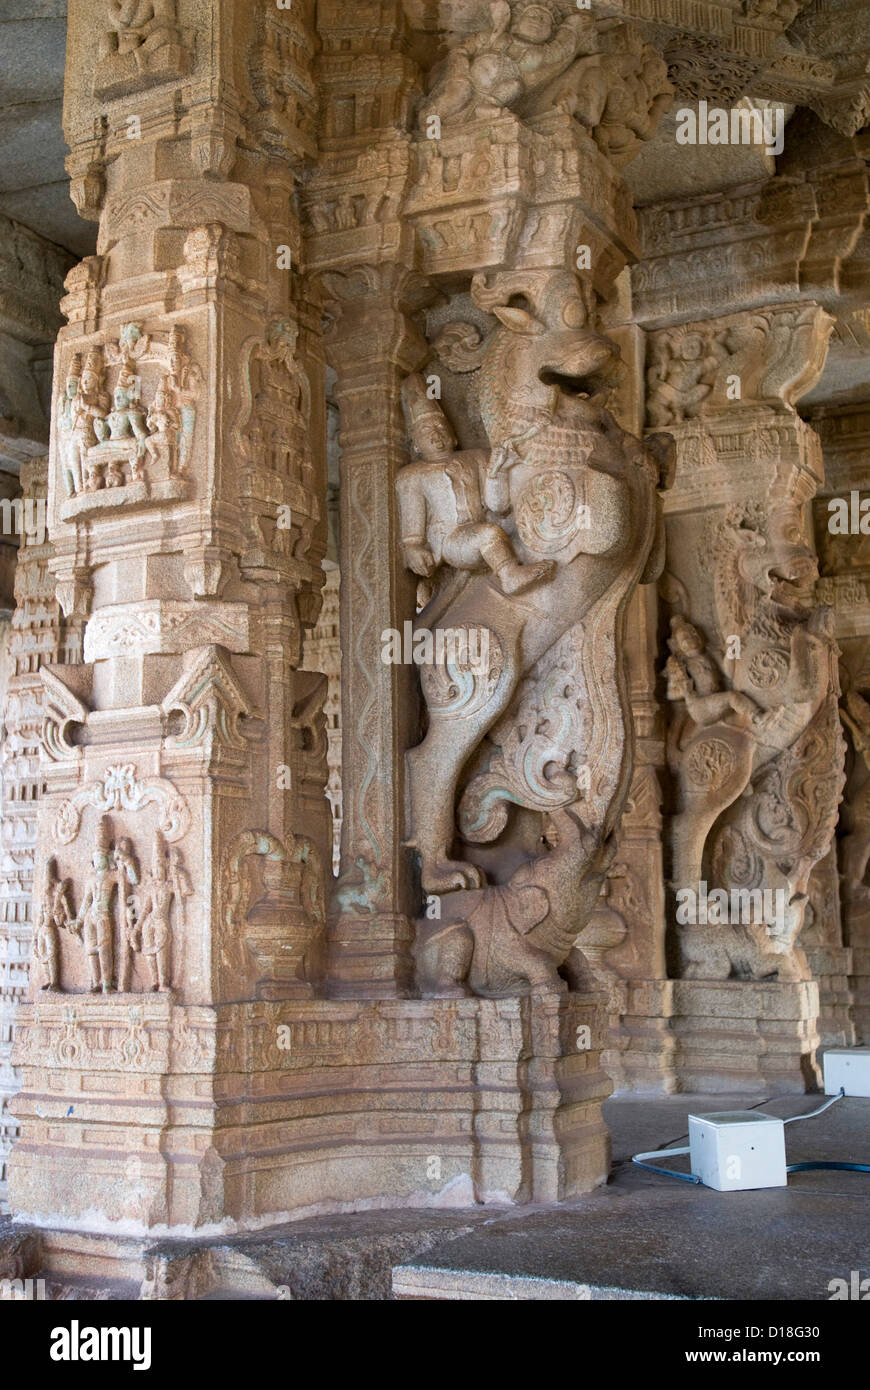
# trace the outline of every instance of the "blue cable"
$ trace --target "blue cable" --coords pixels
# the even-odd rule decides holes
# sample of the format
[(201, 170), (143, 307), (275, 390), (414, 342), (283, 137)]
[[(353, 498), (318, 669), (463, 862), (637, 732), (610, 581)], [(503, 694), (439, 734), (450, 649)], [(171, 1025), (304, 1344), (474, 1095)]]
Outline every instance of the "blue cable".
[(864, 1164), (836, 1161), (808, 1161), (787, 1165), (787, 1173), (805, 1171), (817, 1169), (849, 1171), (870, 1172), (870, 1164)]
[(694, 1184), (700, 1184), (701, 1180), (699, 1177), (690, 1173), (684, 1173), (659, 1167), (642, 1161), (635, 1157), (632, 1160), (636, 1165), (650, 1172), (674, 1178)]
[(701, 1179), (693, 1174), (680, 1172), (656, 1166), (645, 1161), (647, 1158), (687, 1155), (690, 1151), (688, 1147), (651, 1151), (646, 1151), (632, 1157), (632, 1162), (638, 1166), (652, 1172), (696, 1184), (700, 1183)]

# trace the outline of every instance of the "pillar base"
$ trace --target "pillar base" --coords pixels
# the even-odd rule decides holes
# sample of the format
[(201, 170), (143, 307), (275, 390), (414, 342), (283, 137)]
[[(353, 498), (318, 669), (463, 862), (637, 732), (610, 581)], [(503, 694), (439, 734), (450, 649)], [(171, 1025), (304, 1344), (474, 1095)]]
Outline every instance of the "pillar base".
[(604, 1032), (601, 994), (567, 994), (508, 1000), (267, 1001), (207, 1007), (181, 1006), (162, 996), (54, 996), (21, 1007), (15, 1059), (22, 1071), (22, 1088), (14, 1105), (23, 1130), (9, 1166), (10, 1209), (32, 1225), (94, 1232), (214, 1234), (267, 1227), (301, 1215), (389, 1206), (467, 1206), (477, 1203), (555, 1202), (603, 1184), (609, 1170), (609, 1135), (600, 1110), (611, 1088), (596, 1051)]
[(413, 989), (413, 963), (411, 951), (414, 935), (413, 926), (407, 917), (399, 914), (356, 915), (345, 912), (331, 923), (328, 984), (329, 997), (336, 999), (381, 999), (406, 997)]
[(602, 1065), (612, 1081), (615, 1091), (639, 1094), (671, 1094), (677, 1089), (673, 1069), (674, 1042), (669, 1021), (672, 1010), (673, 980), (634, 980), (621, 982), (610, 991), (608, 1044), (603, 1054)]
[(818, 1045), (819, 990), (816, 982), (775, 982), (674, 980), (672, 1026), (675, 1042), (673, 1065), (680, 1092), (768, 1092), (802, 1093), (818, 1086), (822, 1078), (814, 1056)]

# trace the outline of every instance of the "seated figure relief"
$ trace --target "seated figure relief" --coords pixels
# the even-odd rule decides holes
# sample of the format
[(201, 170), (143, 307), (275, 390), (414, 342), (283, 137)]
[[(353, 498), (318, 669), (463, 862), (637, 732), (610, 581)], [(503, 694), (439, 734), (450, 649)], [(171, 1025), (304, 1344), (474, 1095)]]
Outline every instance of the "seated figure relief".
[[(78, 353), (71, 360), (57, 414), (60, 467), (65, 502), (60, 512), (64, 520), (96, 508), (180, 497), (186, 492), (184, 477), (193, 439), (201, 375), (185, 349), (185, 329), (174, 325), (165, 344), (156, 341), (136, 324), (124, 324), (118, 341), (88, 351), (83, 368)], [(107, 375), (117, 369), (111, 393), (107, 389)], [(154, 364), (143, 387), (144, 364)]]

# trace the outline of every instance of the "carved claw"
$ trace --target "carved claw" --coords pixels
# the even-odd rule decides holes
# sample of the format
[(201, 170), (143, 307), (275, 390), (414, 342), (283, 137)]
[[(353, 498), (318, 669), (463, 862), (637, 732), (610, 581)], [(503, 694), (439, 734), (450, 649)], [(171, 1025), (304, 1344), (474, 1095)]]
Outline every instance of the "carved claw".
[(484, 874), (476, 866), (446, 859), (437, 862), (423, 874), (423, 888), (426, 893), (439, 894), (453, 891), (481, 888), (484, 884)]

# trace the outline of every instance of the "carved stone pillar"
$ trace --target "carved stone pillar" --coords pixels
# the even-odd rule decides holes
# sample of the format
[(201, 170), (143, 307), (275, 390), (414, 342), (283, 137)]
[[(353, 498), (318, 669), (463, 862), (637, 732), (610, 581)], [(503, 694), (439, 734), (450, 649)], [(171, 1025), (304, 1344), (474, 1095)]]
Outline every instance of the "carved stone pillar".
[(13, 1056), (23, 1080), (15, 1106), (23, 1130), (10, 1171), (10, 1206), (42, 1223), (131, 1221), (140, 1228), (251, 1221), (287, 1206), (285, 1114), (271, 1080), (282, 1008), (311, 1002), (322, 985), (325, 941), (324, 868), (330, 844), (322, 708), (327, 678), (300, 671), (302, 635), (318, 616), (325, 539), (324, 376), (319, 311), (300, 272), (301, 233), (294, 207), (295, 181), (313, 152), (313, 3), (268, 8), (250, 0), (169, 3), (145, 26), (77, 0), (69, 14), (65, 118), (73, 192), (83, 213), (99, 221), (98, 253), (70, 271), (56, 356), (48, 494), (53, 573), (67, 622), (85, 622), (83, 654), (73, 665), (44, 667), (43, 796), (38, 812), (35, 968)]
[(337, 997), (385, 997), (407, 993), (412, 985), (410, 911), (413, 907), (409, 856), (403, 848), (404, 752), (415, 726), (416, 704), (411, 667), (383, 663), (383, 629), (401, 627), (401, 617), (412, 605), (412, 585), (399, 564), (394, 495), (394, 476), (407, 457), (400, 393), (403, 377), (425, 359), (426, 345), (402, 306), (420, 285), (419, 277), (386, 266), (327, 276), (334, 322), (325, 342), (330, 363), (336, 371), (335, 394), (340, 414), (341, 484), (340, 489), (343, 773), (344, 783), (341, 874), (330, 912), (330, 992)]
[[(870, 408), (863, 404), (841, 408), (825, 407), (810, 416), (821, 440), (825, 465), (825, 484), (814, 504), (815, 529), (822, 577), (819, 584), (820, 596), (832, 607), (840, 650), (841, 716), (848, 743), (847, 776), (838, 829), (837, 857), (832, 857), (830, 893), (837, 889), (836, 871), (839, 866), (839, 898), (842, 915), (842, 930), (822, 937), (815, 949), (822, 967), (828, 966), (841, 996), (844, 992), (841, 979), (844, 974), (850, 986), (851, 1019), (855, 1040), (866, 1044), (870, 1037), (870, 891), (866, 883), (870, 836), (870, 634), (870, 525), (861, 519), (870, 491)], [(853, 1041), (847, 1021), (843, 1028), (845, 1044)], [(831, 997), (830, 1013), (838, 1001)]]
[(407, 456), (400, 390), (403, 377), (426, 359), (426, 345), (411, 317), (427, 299), (426, 283), (414, 269), (414, 232), (399, 211), (411, 168), (411, 100), (419, 94), (419, 71), (409, 55), (407, 26), (400, 3), (381, 3), (364, 18), (350, 0), (331, 0), (317, 9), (322, 49), (316, 70), (323, 97), (320, 165), (305, 194), (306, 253), (311, 271), (321, 279), (329, 323), (325, 346), (335, 376), (334, 393), (339, 415), (340, 479), (341, 662), (343, 815), (340, 878), (329, 909), (329, 993), (335, 997), (381, 998), (407, 995), (412, 990), (411, 919), (416, 906), (410, 857), (403, 847), (404, 754), (416, 726), (416, 702), (412, 670), (383, 662), (383, 630), (396, 627), (413, 605), (413, 586), (398, 557), (393, 479)]
[(677, 440), (677, 481), (667, 497), (668, 568), (661, 585), (669, 624), (665, 677), (671, 712), (668, 745), (671, 791), (668, 822), (674, 983), (675, 1072), (682, 1089), (801, 1088), (816, 1074), (813, 1053), (818, 1040), (819, 994), (800, 941), (813, 869), (831, 847), (843, 778), (833, 614), (815, 599), (817, 569), (807, 508), (823, 476), (818, 438), (794, 411), (794, 401), (817, 381), (822, 369), (831, 320), (817, 305), (788, 303), (675, 326), (648, 335), (647, 411), (650, 427), (667, 427)]

